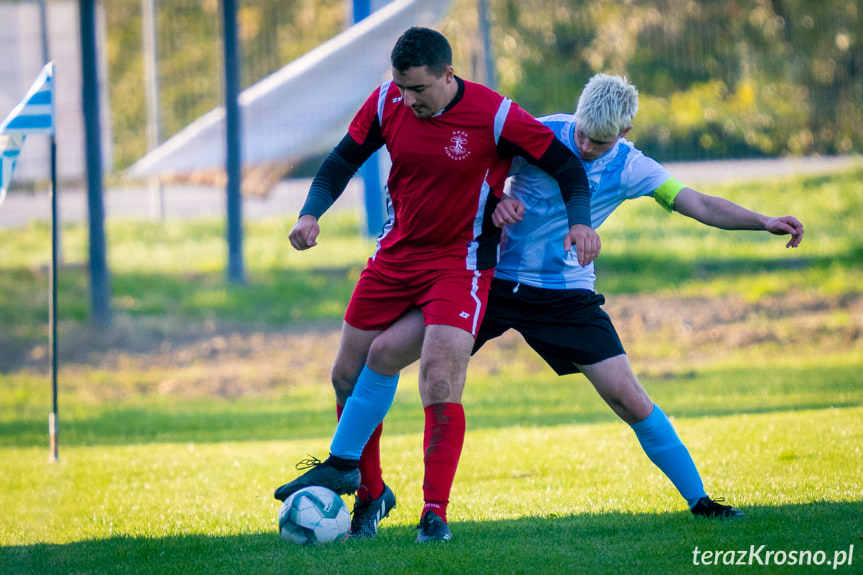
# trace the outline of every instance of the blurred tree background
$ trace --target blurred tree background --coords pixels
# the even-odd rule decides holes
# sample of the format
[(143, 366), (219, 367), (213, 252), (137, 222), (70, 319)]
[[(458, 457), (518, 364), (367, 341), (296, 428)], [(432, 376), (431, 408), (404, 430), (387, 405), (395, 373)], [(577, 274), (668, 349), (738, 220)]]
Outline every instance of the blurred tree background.
[[(582, 0), (488, 0), (497, 88), (535, 115), (573, 111), (581, 88), (595, 72), (626, 74), (640, 90), (640, 111), (631, 137), (647, 153), (665, 161), (860, 152), (863, 141), (863, 21), (859, 0)], [(219, 0), (157, 0), (158, 68), (162, 136), (166, 139), (223, 101)], [(243, 89), (345, 29), (350, 19), (346, 0), (238, 0)], [(141, 0), (113, 0), (104, 3), (107, 27), (108, 73), (115, 151), (115, 170), (127, 167), (146, 153), (146, 114), (141, 43)], [(458, 75), (480, 81), (484, 78), (476, 0), (453, 0), (449, 16), (439, 27), (453, 43)]]

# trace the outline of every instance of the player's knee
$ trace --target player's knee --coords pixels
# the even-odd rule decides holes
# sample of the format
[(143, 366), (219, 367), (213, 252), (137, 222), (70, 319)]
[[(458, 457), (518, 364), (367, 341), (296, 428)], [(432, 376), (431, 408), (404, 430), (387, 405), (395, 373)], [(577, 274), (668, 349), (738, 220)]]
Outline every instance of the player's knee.
[(331, 375), (332, 384), (338, 401), (342, 406), (352, 392), (357, 379), (357, 374), (349, 373), (335, 365)]
[(423, 378), (420, 384), (420, 393), (424, 405), (428, 405), (440, 403), (460, 402), (461, 396), (458, 389), (444, 378)]
[(378, 338), (372, 344), (369, 350), (366, 362), (367, 367), (378, 373), (390, 375), (394, 371), (397, 373), (400, 367), (393, 365), (397, 362), (394, 360), (395, 350), (385, 341), (378, 341), (382, 338)]
[(648, 417), (653, 410), (653, 402), (643, 388), (634, 377), (624, 385), (619, 382), (615, 385), (595, 385), (598, 391), (609, 406), (621, 419), (630, 424), (636, 423)]
[(371, 345), (367, 358), (366, 365), (375, 372), (387, 375), (395, 375), (419, 358), (421, 351), (421, 343), (412, 346), (409, 342), (391, 342), (384, 338), (379, 337)]
[(645, 393), (626, 395), (620, 398), (618, 402), (618, 409), (615, 409), (627, 423), (636, 423), (645, 419), (651, 414), (654, 408), (654, 403)]

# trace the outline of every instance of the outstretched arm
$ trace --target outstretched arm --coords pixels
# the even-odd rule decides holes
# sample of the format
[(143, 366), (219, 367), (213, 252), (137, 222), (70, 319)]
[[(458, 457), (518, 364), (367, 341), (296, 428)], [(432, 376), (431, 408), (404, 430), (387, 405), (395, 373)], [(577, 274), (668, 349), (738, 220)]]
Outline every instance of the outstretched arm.
[(674, 199), (673, 209), (681, 214), (694, 219), (707, 225), (726, 230), (750, 230), (767, 231), (776, 235), (790, 235), (791, 239), (786, 243), (786, 247), (796, 247), (801, 243), (804, 231), (802, 223), (793, 216), (771, 217), (754, 212), (723, 198), (707, 195), (686, 187), (679, 192)]

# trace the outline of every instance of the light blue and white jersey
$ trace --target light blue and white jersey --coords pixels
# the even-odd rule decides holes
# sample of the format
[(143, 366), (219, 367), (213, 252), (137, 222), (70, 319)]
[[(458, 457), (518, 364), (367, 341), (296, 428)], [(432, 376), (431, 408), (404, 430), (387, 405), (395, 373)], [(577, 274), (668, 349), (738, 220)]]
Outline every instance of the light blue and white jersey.
[[(509, 193), (525, 205), (524, 221), (504, 227), (501, 239), (501, 256), (495, 272), (495, 277), (547, 289), (594, 289), (595, 277), (593, 262), (584, 267), (578, 264), (576, 250), (564, 251), (564, 238), (569, 228), (565, 208), (557, 182), (544, 171), (516, 157), (513, 162)], [(601, 157), (591, 162), (582, 161), (588, 178), (591, 194), (591, 212), (592, 228), (597, 229), (620, 204), (627, 200), (650, 195), (667, 210), (671, 211), (674, 197), (684, 186), (675, 180), (667, 170), (656, 161), (646, 156), (625, 138), (620, 138), (614, 147)], [(580, 158), (574, 139), (575, 117), (569, 114), (556, 114), (538, 119), (554, 131), (557, 137), (561, 141)]]

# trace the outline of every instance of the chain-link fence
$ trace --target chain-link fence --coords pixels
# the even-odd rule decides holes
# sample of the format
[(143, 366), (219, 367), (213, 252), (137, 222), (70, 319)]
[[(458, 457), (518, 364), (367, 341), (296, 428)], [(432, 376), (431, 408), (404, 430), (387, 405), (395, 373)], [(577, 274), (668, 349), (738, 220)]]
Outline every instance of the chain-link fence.
[[(663, 161), (846, 153), (859, 151), (863, 142), (863, 19), (857, 0), (733, 0), (721, 2), (686, 0), (487, 0), (453, 0), (440, 27), (454, 46), (457, 74), (482, 82), (486, 77), (478, 7), (487, 3), (491, 35), (490, 50), (498, 89), (535, 115), (572, 111), (583, 84), (596, 72), (625, 74), (640, 88), (641, 108), (631, 136), (643, 150)], [(143, 13), (148, 2), (154, 7), (158, 126), (162, 142), (222, 103), (222, 60), (219, 0), (112, 0), (101, 5), (104, 103), (110, 154), (109, 171), (120, 172), (147, 153), (147, 113)], [(239, 0), (238, 9), (243, 88), (249, 87), (345, 29), (351, 21), (349, 0)], [(14, 37), (36, 42), (38, 21), (31, 18), (15, 26)], [(10, 28), (0, 40), (6, 54), (15, 54)], [(293, 172), (305, 175), (314, 167), (298, 159)], [(22, 73), (26, 84), (38, 68), (38, 61), (32, 73)], [(73, 4), (66, 1), (48, 2), (49, 7)], [(382, 75), (388, 63), (381, 58)]]

